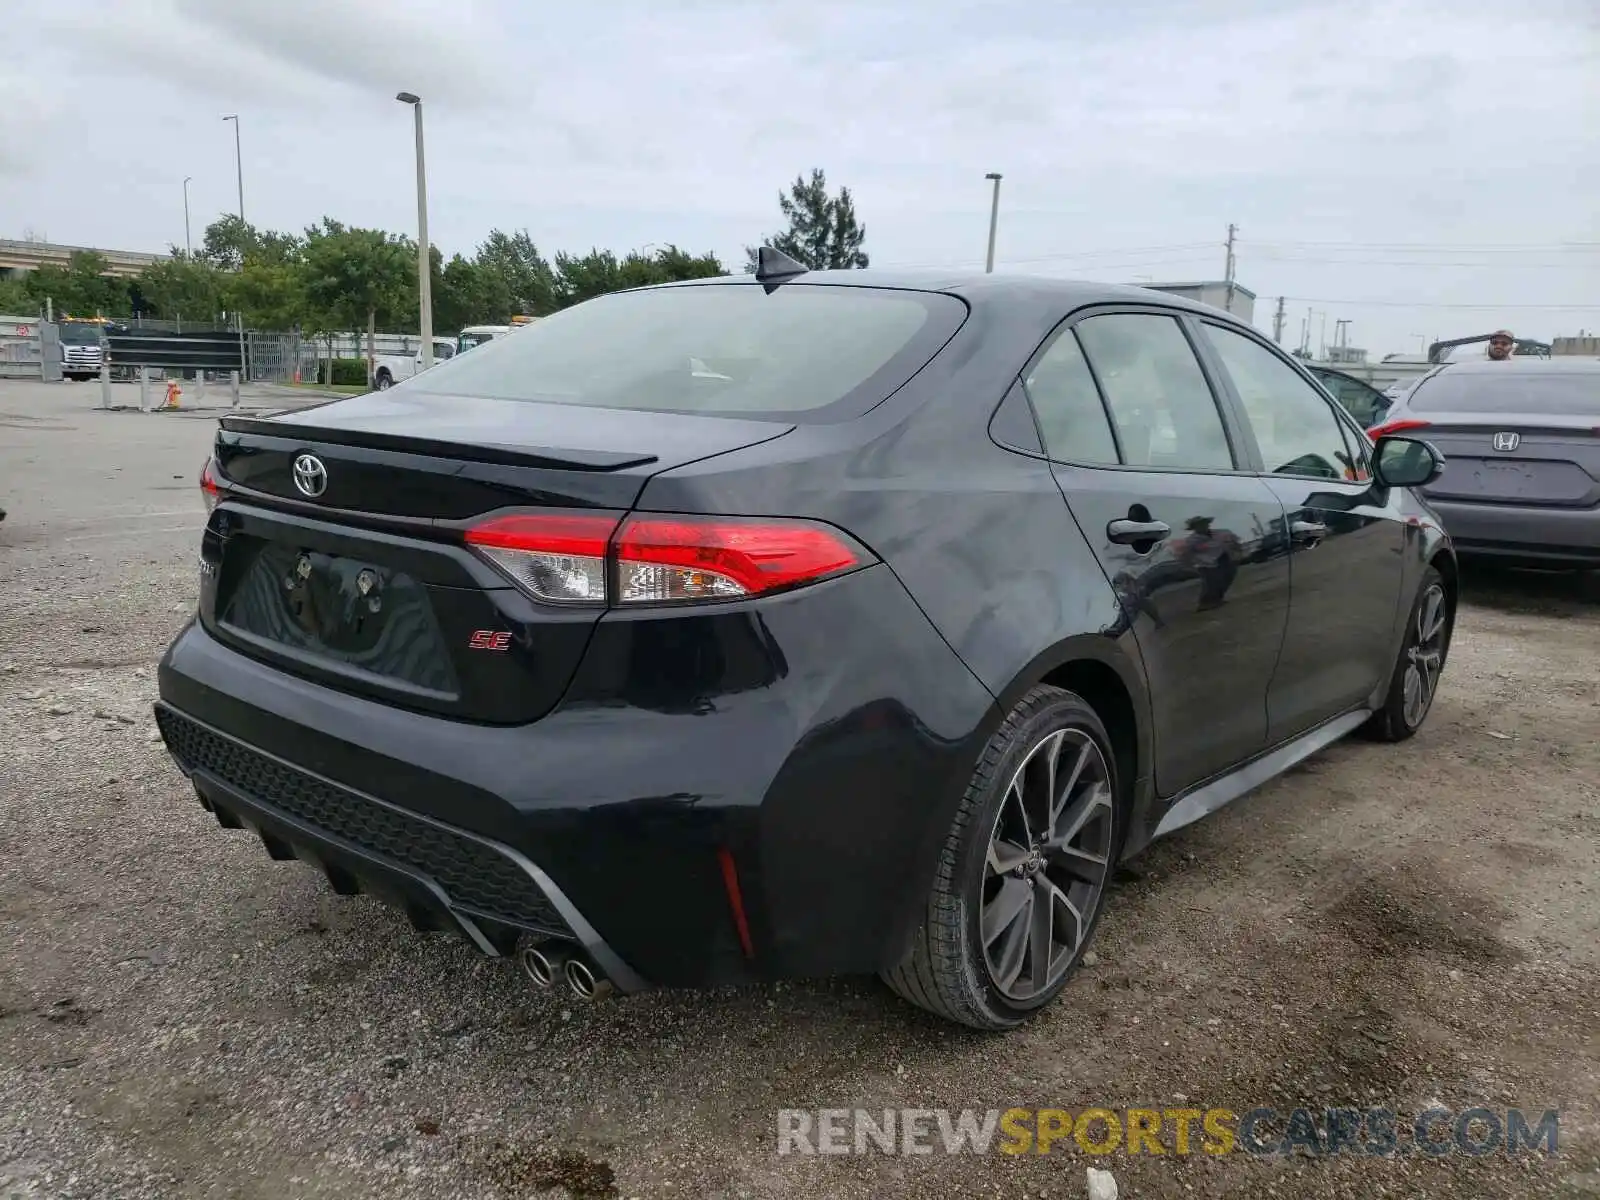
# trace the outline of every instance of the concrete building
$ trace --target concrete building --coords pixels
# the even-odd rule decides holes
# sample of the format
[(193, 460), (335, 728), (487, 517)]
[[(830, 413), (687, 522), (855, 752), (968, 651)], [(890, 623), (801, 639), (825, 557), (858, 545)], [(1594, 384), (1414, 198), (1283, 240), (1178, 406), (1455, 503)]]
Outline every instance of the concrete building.
[(1228, 304), (1228, 285), (1224, 280), (1186, 283), (1139, 283), (1134, 285), (1175, 295), (1227, 311), (1248, 323), (1253, 323), (1255, 293), (1235, 283), (1233, 287), (1233, 302)]
[(1600, 357), (1600, 336), (1587, 335), (1581, 331), (1578, 336), (1562, 336), (1554, 338), (1551, 344), (1551, 356), (1571, 356)]
[(124, 277), (136, 276), (146, 267), (170, 256), (163, 254), (110, 250), (37, 241), (0, 239), (0, 279), (48, 265), (66, 268), (73, 253), (90, 252), (100, 255), (106, 263), (108, 275)]

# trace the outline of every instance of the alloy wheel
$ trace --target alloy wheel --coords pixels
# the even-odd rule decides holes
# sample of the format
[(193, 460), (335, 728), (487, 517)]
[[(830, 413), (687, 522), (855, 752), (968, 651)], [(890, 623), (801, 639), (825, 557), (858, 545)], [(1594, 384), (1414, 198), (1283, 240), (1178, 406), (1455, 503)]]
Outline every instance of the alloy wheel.
[(1448, 613), (1443, 588), (1435, 583), (1428, 588), (1418, 604), (1414, 627), (1407, 653), (1408, 660), (1404, 677), (1402, 713), (1408, 727), (1414, 729), (1422, 723), (1433, 702), (1442, 666)]
[(987, 848), (979, 923), (984, 960), (995, 989), (1012, 1002), (1029, 1002), (1048, 992), (1065, 975), (1085, 943), (1109, 874), (1114, 834), (1114, 812), (1110, 770), (1097, 742), (1084, 731), (1069, 728), (1048, 733), (1028, 751), (1004, 792)]

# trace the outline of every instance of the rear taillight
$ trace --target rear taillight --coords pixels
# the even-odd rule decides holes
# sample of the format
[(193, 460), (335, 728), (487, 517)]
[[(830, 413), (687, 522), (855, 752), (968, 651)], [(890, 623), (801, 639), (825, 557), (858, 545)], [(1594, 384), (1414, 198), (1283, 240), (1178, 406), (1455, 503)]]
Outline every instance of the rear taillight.
[(1413, 418), (1401, 418), (1374, 426), (1367, 431), (1369, 436), (1374, 442), (1381, 437), (1426, 428), (1430, 425), (1429, 421)]
[(549, 603), (586, 606), (655, 604), (744, 599), (789, 589), (832, 577), (874, 561), (868, 552), (843, 533), (817, 522), (771, 518), (739, 518), (646, 514), (627, 516), (554, 513), (497, 516), (466, 531), (465, 540), (535, 599)]
[(526, 593), (543, 602), (568, 605), (605, 605), (607, 598), (607, 556), (610, 537), (618, 523), (617, 517), (586, 514), (531, 514), (500, 516), (466, 531), (466, 541), (502, 570)]
[(618, 603), (732, 599), (759, 595), (826, 578), (864, 564), (864, 552), (835, 531), (818, 524), (798, 521), (641, 515), (627, 517), (613, 541), (618, 568)]
[(215, 509), (222, 496), (222, 490), (219, 482), (214, 458), (207, 460), (202, 469), (200, 476), (200, 484), (203, 498), (208, 514)]

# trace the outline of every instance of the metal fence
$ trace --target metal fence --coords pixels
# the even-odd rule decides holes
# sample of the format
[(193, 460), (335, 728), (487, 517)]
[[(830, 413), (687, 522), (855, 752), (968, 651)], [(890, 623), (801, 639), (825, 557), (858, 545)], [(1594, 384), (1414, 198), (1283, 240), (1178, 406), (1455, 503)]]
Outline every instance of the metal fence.
[(112, 368), (154, 368), (179, 373), (204, 372), (225, 374), (244, 369), (244, 338), (232, 330), (193, 330), (180, 334), (172, 331), (128, 328), (106, 334), (107, 361)]
[(58, 326), (35, 317), (0, 315), (0, 378), (15, 378), (56, 382), (63, 378)]
[(251, 381), (284, 383), (313, 382), (318, 379), (322, 353), (317, 342), (296, 332), (251, 331), (246, 334), (246, 378)]
[(102, 375), (102, 406), (110, 409), (112, 397), (110, 382), (113, 373), (135, 373), (140, 385), (140, 411), (151, 410), (151, 383), (159, 378), (169, 379), (163, 408), (177, 404), (177, 378), (200, 380), (200, 395), (205, 395), (207, 380), (219, 376), (227, 376), (232, 406), (239, 403), (239, 385), (245, 359), (245, 339), (238, 331), (225, 329), (177, 331), (123, 327), (105, 334), (106, 360)]
[[(148, 366), (151, 379), (169, 376), (194, 380), (197, 372), (226, 374), (237, 369), (246, 382), (315, 383), (324, 376), (329, 358), (366, 359), (368, 341), (363, 331), (311, 334), (298, 331), (240, 330), (220, 320), (157, 319), (137, 316), (118, 321), (118, 327), (106, 333), (113, 378), (134, 379), (140, 366)], [(62, 379), (62, 361), (57, 326), (38, 317), (0, 315), (0, 377), (56, 381)], [(231, 342), (235, 349), (229, 362), (202, 365), (192, 354), (146, 362), (147, 352), (130, 357), (134, 343), (128, 340), (164, 337), (185, 341), (198, 338), (210, 347)], [(421, 338), (416, 334), (379, 333), (374, 336), (374, 354), (411, 357), (421, 349)], [(144, 342), (146, 351), (156, 343)]]

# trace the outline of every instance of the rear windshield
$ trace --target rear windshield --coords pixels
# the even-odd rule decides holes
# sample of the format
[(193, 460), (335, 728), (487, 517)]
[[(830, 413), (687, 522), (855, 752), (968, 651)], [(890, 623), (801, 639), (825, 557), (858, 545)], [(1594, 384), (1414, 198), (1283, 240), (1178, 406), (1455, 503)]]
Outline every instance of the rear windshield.
[(1600, 373), (1523, 373), (1510, 366), (1504, 376), (1489, 371), (1466, 373), (1444, 370), (1418, 384), (1407, 398), (1407, 407), (1413, 411), (1578, 416), (1600, 415)]
[(772, 419), (827, 420), (856, 415), (878, 403), (920, 369), (962, 324), (967, 306), (952, 296), (911, 291), (789, 283), (770, 292), (752, 282), (668, 287), (611, 294), (577, 305), (498, 338), (403, 384), (409, 392)]

